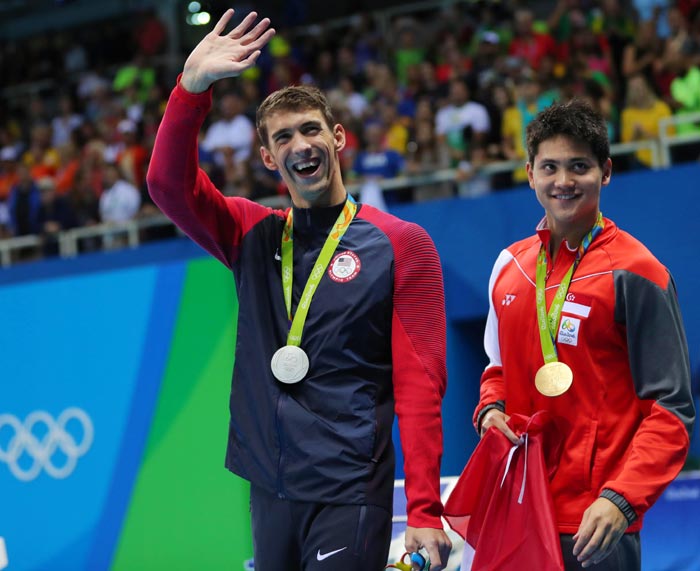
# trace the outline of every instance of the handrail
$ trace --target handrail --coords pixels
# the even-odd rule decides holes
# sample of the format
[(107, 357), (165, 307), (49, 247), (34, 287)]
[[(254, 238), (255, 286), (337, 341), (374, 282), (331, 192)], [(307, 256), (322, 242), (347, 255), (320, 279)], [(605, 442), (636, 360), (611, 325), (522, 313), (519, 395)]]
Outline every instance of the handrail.
[(9, 267), (12, 263), (12, 253), (14, 250), (18, 250), (30, 247), (40, 247), (43, 243), (42, 237), (38, 235), (25, 235), (27, 236), (22, 236), (4, 239), (0, 240), (0, 265), (3, 267)]
[(691, 113), (678, 113), (671, 116), (663, 118), (659, 120), (659, 135), (661, 151), (661, 158), (662, 166), (666, 167), (671, 166), (671, 147), (689, 143), (700, 142), (700, 132), (679, 134), (677, 133), (669, 134), (668, 127), (676, 127), (686, 124), (700, 123), (700, 112), (693, 112)]

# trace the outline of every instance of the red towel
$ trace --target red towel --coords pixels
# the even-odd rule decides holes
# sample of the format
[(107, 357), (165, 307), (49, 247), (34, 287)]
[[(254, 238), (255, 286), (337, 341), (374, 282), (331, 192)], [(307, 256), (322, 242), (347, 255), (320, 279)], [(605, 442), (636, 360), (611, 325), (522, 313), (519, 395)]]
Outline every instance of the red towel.
[(529, 418), (514, 413), (507, 423), (520, 438), (520, 444), (515, 446), (498, 429), (490, 428), (478, 444), (445, 505), (444, 517), (453, 530), (465, 539), (475, 550), (471, 571), (521, 571), (526, 568), (541, 571), (560, 571), (564, 569), (553, 503), (548, 482), (554, 474), (561, 449), (561, 439), (554, 423), (546, 411), (539, 411)]

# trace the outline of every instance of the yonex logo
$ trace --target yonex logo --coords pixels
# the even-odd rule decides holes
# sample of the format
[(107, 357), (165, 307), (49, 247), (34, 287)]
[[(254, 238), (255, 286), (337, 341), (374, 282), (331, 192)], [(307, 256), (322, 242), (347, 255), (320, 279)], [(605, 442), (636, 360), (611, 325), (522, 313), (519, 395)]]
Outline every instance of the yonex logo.
[(512, 294), (505, 294), (504, 298), (502, 301), (502, 305), (507, 306), (511, 304), (516, 298), (516, 295)]
[(78, 459), (88, 451), (93, 441), (93, 425), (88, 415), (80, 408), (72, 407), (63, 411), (55, 421), (49, 413), (40, 410), (30, 413), (23, 423), (12, 414), (0, 414), (0, 462), (6, 463), (12, 474), (21, 481), (33, 481), (44, 469), (51, 478), (62, 479), (68, 477), (76, 467)]

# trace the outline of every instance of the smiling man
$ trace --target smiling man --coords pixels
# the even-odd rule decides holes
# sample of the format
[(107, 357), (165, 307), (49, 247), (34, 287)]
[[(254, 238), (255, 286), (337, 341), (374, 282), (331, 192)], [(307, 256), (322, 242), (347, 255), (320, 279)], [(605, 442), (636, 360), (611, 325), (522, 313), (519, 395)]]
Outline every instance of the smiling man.
[(493, 426), (516, 444), (519, 438), (506, 423), (512, 414), (530, 415), (544, 409), (552, 416), (563, 439), (563, 451), (550, 484), (562, 549), (564, 566), (567, 571), (593, 566), (600, 571), (637, 571), (642, 567), (639, 534), (645, 513), (684, 465), (695, 414), (691, 393), (687, 346), (673, 278), (642, 244), (600, 213), (601, 188), (610, 184), (612, 166), (605, 121), (586, 104), (577, 100), (554, 104), (540, 113), (527, 127), (528, 180), (546, 214), (533, 235), (506, 248), (496, 261), (489, 284), (490, 304), (484, 343), (490, 361), (481, 378), (480, 400), (474, 415), (475, 426), (482, 435)]
[(338, 155), (345, 145), (345, 130), (335, 122), (325, 96), (313, 86), (289, 86), (268, 96), (256, 112), (263, 164), (281, 175), (288, 188), (293, 206), (285, 211), (268, 208), (243, 198), (223, 196), (197, 164), (197, 136), (212, 104), (212, 84), (219, 79), (237, 76), (252, 65), (275, 32), (253, 12), (229, 33), (224, 31), (234, 11), (229, 10), (189, 56), (158, 131), (148, 175), (148, 188), (155, 202), (184, 232), (233, 271), (239, 305), (236, 350), (229, 406), (230, 416), (226, 468), (251, 482), (251, 513), (256, 571), (347, 569), (381, 570), (386, 566), (391, 535), (394, 473), (393, 422), (396, 410), (405, 462), (408, 519), (406, 550), (426, 549), (436, 571), (444, 569), (452, 545), (443, 529), (439, 485), (442, 444), (441, 402), (446, 388), (444, 296), (440, 263), (434, 246), (424, 229), (352, 200), (344, 188)]

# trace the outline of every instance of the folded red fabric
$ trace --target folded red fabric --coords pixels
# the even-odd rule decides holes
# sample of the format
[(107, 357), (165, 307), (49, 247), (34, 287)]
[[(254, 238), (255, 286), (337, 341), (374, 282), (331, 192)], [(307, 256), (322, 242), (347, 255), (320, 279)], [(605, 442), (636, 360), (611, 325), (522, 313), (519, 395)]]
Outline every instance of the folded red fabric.
[(489, 429), (475, 449), (445, 505), (444, 516), (451, 528), (468, 542), (475, 551), (471, 571), (521, 571), (526, 568), (541, 571), (560, 571), (564, 569), (553, 503), (548, 482), (555, 473), (561, 449), (561, 439), (555, 423), (546, 411), (540, 411), (529, 417), (513, 414), (507, 423), (520, 438), (519, 445), (513, 445), (502, 432), (494, 428)]

